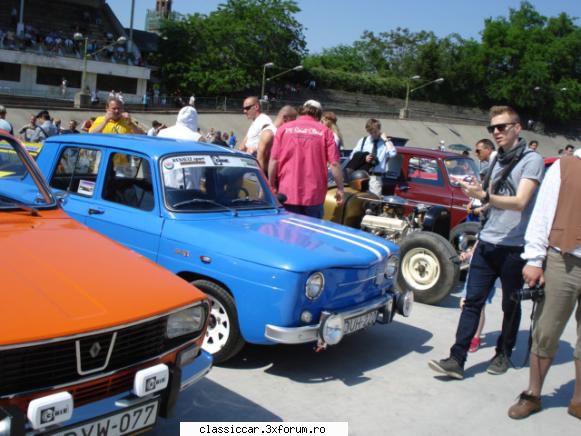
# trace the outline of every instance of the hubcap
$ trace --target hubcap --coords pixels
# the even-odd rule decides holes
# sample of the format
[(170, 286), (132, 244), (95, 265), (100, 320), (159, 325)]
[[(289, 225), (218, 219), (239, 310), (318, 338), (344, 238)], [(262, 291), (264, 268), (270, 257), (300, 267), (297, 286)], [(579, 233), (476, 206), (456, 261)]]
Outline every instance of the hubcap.
[(217, 299), (209, 295), (208, 294), (211, 306), (209, 317), (210, 318), (203, 345), (203, 349), (212, 354), (214, 354), (221, 350), (225, 345), (229, 337), (231, 327), (229, 318), (225, 308)]
[(424, 248), (414, 248), (407, 252), (402, 262), (401, 272), (404, 278), (414, 289), (421, 290), (425, 290), (429, 289), (435, 285), (439, 279), (441, 273), (439, 261), (433, 252)]

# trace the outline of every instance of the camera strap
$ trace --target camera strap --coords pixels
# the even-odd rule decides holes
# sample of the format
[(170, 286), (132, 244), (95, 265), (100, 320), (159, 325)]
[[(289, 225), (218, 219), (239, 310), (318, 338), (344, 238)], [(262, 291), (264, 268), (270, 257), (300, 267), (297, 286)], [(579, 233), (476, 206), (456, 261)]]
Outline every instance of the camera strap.
[(532, 300), (533, 302), (533, 306), (531, 312), (530, 319), (531, 321), (529, 329), (529, 335), (528, 339), (527, 350), (522, 366), (523, 367), (527, 365), (530, 357), (530, 354), (532, 346), (532, 336), (535, 322), (534, 315), (538, 304), (536, 300)]

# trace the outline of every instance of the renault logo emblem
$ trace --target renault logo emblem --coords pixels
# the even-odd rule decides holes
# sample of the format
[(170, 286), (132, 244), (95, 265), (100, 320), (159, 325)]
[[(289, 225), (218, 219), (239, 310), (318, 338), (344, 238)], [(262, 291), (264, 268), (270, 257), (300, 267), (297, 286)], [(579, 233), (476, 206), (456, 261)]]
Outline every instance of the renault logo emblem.
[(94, 342), (89, 350), (89, 353), (92, 358), (96, 358), (99, 354), (101, 350), (101, 345), (98, 343), (100, 342)]

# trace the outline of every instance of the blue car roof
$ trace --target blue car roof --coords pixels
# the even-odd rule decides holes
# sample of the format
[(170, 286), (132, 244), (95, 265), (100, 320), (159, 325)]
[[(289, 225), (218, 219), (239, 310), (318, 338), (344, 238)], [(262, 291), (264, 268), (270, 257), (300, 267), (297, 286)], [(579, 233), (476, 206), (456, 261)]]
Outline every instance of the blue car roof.
[(166, 138), (160, 138), (143, 135), (117, 134), (67, 134), (49, 137), (44, 141), (44, 148), (52, 143), (67, 144), (81, 144), (119, 148), (146, 154), (153, 156), (161, 156), (165, 154), (187, 152), (224, 153), (239, 155), (249, 157), (248, 154), (222, 146), (186, 140), (178, 140)]

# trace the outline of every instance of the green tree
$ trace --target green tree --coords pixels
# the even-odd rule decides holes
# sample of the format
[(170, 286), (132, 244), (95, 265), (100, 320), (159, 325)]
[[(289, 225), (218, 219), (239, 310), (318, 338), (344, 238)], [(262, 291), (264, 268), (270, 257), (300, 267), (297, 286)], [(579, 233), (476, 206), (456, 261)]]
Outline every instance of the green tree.
[(162, 28), (162, 42), (160, 61), (162, 77), (169, 91), (179, 90), (201, 94), (218, 95), (252, 89), (259, 90), (263, 65), (268, 62), (273, 62), (281, 69), (294, 67), (300, 63), (305, 53), (305, 44), (302, 26), (293, 16), (300, 11), (294, 0), (230, 0), (208, 15), (189, 15), (177, 20), (166, 20)]
[(530, 117), (564, 121), (580, 116), (578, 101), (579, 78), (581, 77), (581, 30), (567, 14), (561, 14), (555, 18), (547, 18), (538, 13), (529, 2), (522, 2), (519, 9), (511, 9), (507, 18), (486, 19), (482, 39), (482, 47), (486, 72), (486, 94), (489, 102), (505, 102), (513, 105)]

